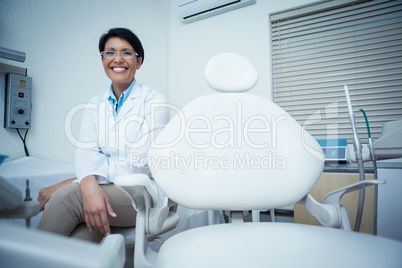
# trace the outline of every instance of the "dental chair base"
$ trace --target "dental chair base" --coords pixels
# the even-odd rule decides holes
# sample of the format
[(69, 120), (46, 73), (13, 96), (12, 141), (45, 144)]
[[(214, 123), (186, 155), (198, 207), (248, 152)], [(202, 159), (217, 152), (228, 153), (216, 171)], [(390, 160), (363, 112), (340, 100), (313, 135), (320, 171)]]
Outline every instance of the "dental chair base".
[[(392, 240), (360, 233), (348, 232), (341, 230), (307, 225), (287, 223), (245, 223), (241, 224), (234, 224), (216, 225), (192, 229), (178, 234), (167, 240), (159, 252), (156, 267), (161, 268), (178, 268), (251, 267), (255, 268), (276, 267), (397, 267), (402, 264), (402, 243)], [(245, 251), (249, 246), (254, 249)]]

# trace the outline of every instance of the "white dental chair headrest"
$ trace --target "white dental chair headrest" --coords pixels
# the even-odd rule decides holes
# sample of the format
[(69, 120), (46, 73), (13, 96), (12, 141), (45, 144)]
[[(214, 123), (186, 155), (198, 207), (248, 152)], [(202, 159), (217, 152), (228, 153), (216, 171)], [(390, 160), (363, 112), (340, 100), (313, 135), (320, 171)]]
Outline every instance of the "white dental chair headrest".
[(246, 57), (233, 53), (221, 53), (210, 59), (205, 68), (205, 77), (210, 87), (219, 92), (232, 92), (234, 93), (245, 92), (254, 87), (258, 80), (258, 72)]

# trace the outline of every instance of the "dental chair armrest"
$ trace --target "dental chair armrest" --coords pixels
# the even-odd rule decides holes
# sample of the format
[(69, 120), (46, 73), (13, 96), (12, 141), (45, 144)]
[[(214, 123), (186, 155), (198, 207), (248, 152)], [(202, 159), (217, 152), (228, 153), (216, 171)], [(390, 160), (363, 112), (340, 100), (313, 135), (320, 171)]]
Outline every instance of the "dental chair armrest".
[[(169, 205), (173, 205), (166, 196), (161, 207), (157, 207), (158, 201), (158, 195), (154, 185), (152, 183), (150, 178), (144, 174), (128, 174), (117, 176), (114, 182), (116, 186), (121, 188), (130, 198), (134, 208), (137, 212), (135, 230), (132, 228), (120, 228), (120, 232), (125, 235), (125, 241), (126, 245), (130, 245), (135, 244), (134, 251), (134, 267), (154, 267), (154, 265), (156, 254), (148, 245), (148, 241), (154, 239), (159, 235), (172, 229), (178, 224), (178, 216), (173, 212), (169, 212)], [(116, 228), (113, 230), (119, 232)]]
[(145, 207), (145, 202), (150, 202), (149, 208), (155, 206), (157, 203), (157, 193), (151, 182), (151, 179), (145, 174), (126, 174), (124, 175), (120, 175), (115, 178), (114, 184), (119, 187), (126, 192), (129, 197), (131, 198), (133, 206), (137, 210)]
[(329, 193), (323, 198), (322, 203), (323, 204), (319, 203), (309, 194), (302, 198), (298, 203), (302, 205), (318, 220), (321, 225), (325, 227), (338, 228), (346, 230), (351, 230), (350, 223), (346, 209), (341, 205), (341, 199), (343, 195), (349, 192), (354, 191), (370, 186), (375, 185), (387, 183), (382, 180), (364, 180), (333, 191)]
[(364, 180), (358, 182), (339, 189), (333, 191), (324, 196), (324, 197), (322, 201), (323, 204), (333, 204), (338, 210), (338, 206), (340, 208), (341, 199), (343, 195), (349, 192), (355, 191), (367, 187), (374, 185), (384, 184), (387, 182), (384, 180)]
[(309, 194), (308, 194), (298, 202), (296, 203), (303, 205), (310, 213), (313, 216), (317, 219), (322, 226), (326, 227), (335, 228), (339, 228), (340, 226), (338, 213), (335, 207), (331, 204), (323, 204), (319, 203)]
[(149, 225), (148, 227), (149, 219), (150, 209), (157, 204), (157, 195), (156, 191), (153, 186), (149, 177), (145, 174), (127, 174), (123, 175), (120, 175), (115, 178), (114, 184), (125, 192), (130, 199), (134, 208), (137, 212), (137, 220), (136, 225), (138, 228), (139, 220), (143, 226), (145, 234), (149, 234)]
[(358, 182), (339, 189), (333, 191), (324, 196), (322, 203), (325, 204), (329, 204), (333, 205), (336, 209), (338, 214), (339, 220), (338, 224), (340, 229), (345, 229), (343, 230), (351, 231), (351, 226), (348, 214), (346, 208), (341, 205), (341, 200), (344, 194), (371, 186), (375, 185), (384, 184), (387, 182), (383, 180), (364, 180)]
[(144, 215), (146, 235), (154, 236), (168, 231), (176, 227), (178, 220), (178, 216), (169, 211), (169, 207), (173, 207), (177, 205), (166, 197), (164, 198), (162, 207), (156, 207), (158, 200), (158, 196), (156, 190), (149, 177), (144, 174), (127, 174), (116, 177), (115, 181), (115, 185), (121, 188), (131, 198), (133, 205), (136, 210), (138, 215), (140, 209)]

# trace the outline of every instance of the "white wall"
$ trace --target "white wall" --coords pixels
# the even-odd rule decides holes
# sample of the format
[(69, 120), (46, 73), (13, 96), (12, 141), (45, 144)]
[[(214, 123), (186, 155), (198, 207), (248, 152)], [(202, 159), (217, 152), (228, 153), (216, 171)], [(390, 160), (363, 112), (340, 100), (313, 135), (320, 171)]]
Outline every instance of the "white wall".
[[(0, 59), (1, 62), (23, 67), (28, 69), (28, 75), (33, 78), (33, 94), (32, 127), (28, 133), (27, 142), (30, 154), (37, 157), (64, 162), (72, 162), (75, 148), (66, 138), (64, 123), (66, 115), (73, 107), (106, 90), (109, 86), (109, 81), (103, 72), (97, 47), (99, 36), (111, 27), (126, 27), (132, 29), (140, 38), (145, 49), (145, 62), (137, 76), (137, 80), (156, 89), (168, 98), (170, 102), (181, 107), (195, 97), (213, 92), (208, 88), (203, 75), (204, 66), (211, 57), (221, 52), (236, 52), (248, 57), (260, 73), (259, 81), (252, 93), (271, 98), (271, 80), (269, 30), (269, 14), (278, 11), (313, 2), (312, 0), (285, 0), (279, 1), (257, 0), (257, 4), (186, 25), (181, 23), (177, 14), (174, 0), (121, 0), (117, 1), (95, 0), (43, 0), (39, 1), (27, 0), (0, 0), (0, 46), (25, 52), (27, 56), (25, 63), (19, 63)], [(15, 130), (5, 129), (0, 125), (0, 154), (10, 155), (9, 161), (24, 156), (23, 146)], [(0, 122), (3, 126), (5, 75), (0, 73)], [(80, 116), (74, 116), (73, 133), (77, 134)]]
[(178, 19), (176, 7), (176, 1), (169, 1), (170, 12), (169, 17), (169, 52), (168, 57), (169, 68), (168, 72), (169, 90), (169, 101), (181, 107), (194, 98), (201, 95), (214, 93), (208, 86), (203, 76), (204, 66), (211, 57), (222, 52), (235, 52), (247, 57), (259, 71), (259, 82), (250, 92), (270, 99), (272, 95), (270, 56), (270, 33), (269, 14), (275, 12), (315, 2), (311, 0), (283, 0), (279, 1), (257, 0), (256, 4), (225, 13), (206, 19), (183, 25)]
[[(156, 89), (166, 96), (167, 88), (166, 57), (167, 31), (167, 2), (163, 0), (123, 0), (117, 1), (95, 0), (44, 0), (38, 1), (28, 0), (0, 0), (0, 47), (26, 52), (26, 61), (22, 63), (0, 59), (0, 62), (27, 68), (29, 76), (33, 77), (32, 100), (32, 126), (27, 135), (27, 142), (30, 155), (63, 162), (72, 162), (75, 148), (66, 138), (64, 127), (65, 116), (71, 108), (108, 89), (110, 82), (104, 73), (98, 50), (99, 37), (111, 27), (126, 27), (132, 29), (139, 37), (145, 49), (145, 61), (141, 69), (137, 74), (137, 80)], [(0, 74), (0, 154), (10, 155), (9, 161), (24, 156), (23, 145), (15, 129), (3, 129), (5, 74)], [(79, 116), (74, 116), (74, 127), (79, 126)]]

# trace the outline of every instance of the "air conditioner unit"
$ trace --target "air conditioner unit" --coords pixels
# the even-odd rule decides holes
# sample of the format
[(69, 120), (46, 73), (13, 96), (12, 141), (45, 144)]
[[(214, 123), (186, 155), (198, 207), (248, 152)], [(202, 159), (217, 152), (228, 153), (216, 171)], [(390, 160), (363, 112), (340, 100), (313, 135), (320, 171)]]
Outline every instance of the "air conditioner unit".
[(255, 4), (257, 0), (177, 0), (178, 6), (177, 6), (180, 19), (185, 23), (189, 23), (194, 21), (203, 19), (219, 14), (226, 12), (243, 7), (249, 5)]

